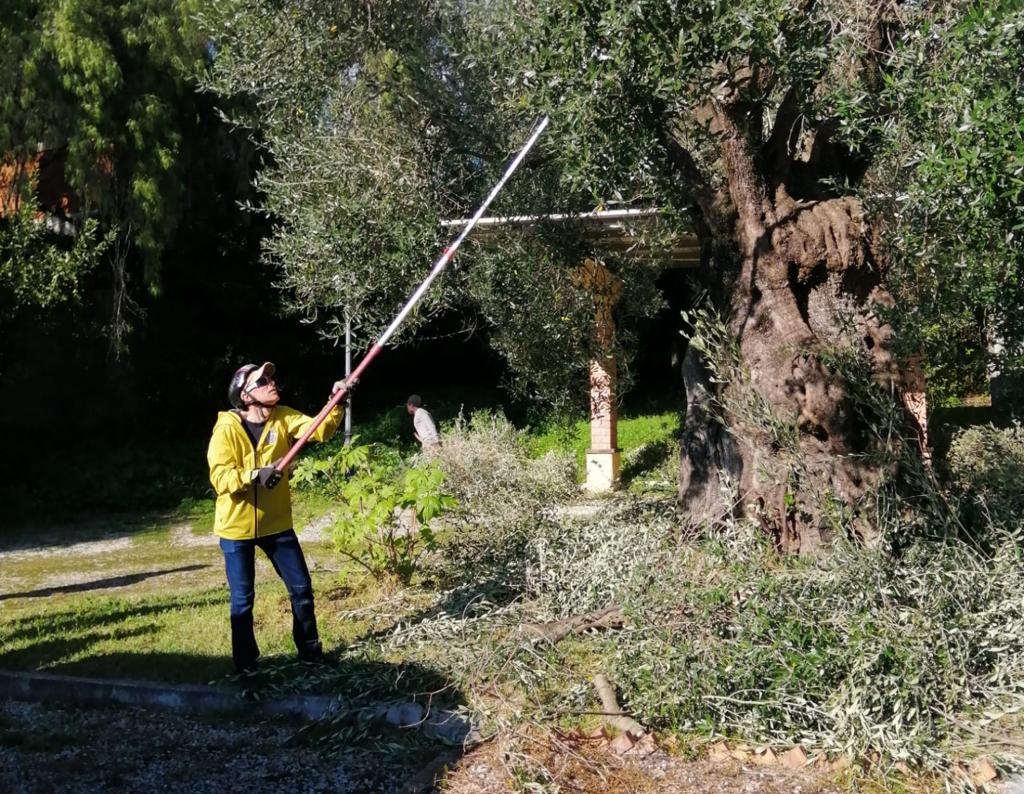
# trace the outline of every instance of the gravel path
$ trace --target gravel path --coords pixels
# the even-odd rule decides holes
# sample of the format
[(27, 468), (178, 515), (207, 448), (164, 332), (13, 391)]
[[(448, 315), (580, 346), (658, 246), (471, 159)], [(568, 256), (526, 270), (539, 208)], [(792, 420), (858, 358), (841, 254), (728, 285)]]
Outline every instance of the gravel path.
[(422, 758), (383, 764), (382, 757), (358, 748), (329, 758), (306, 746), (286, 746), (294, 726), (216, 721), (137, 709), (79, 708), (0, 701), (0, 791), (16, 794), (83, 794), (97, 792), (151, 792), (169, 789), (178, 794), (287, 791), (302, 794), (321, 792), (355, 793), (396, 792), (423, 764)]
[[(294, 726), (217, 721), (138, 709), (84, 708), (0, 701), (0, 791), (12, 794), (89, 794), (107, 792), (148, 794), (165, 789), (180, 794), (224, 794), (228, 792), (266, 792), (360, 794), (398, 794), (414, 780), (423, 787), (435, 772), (424, 755), (381, 755), (357, 748), (328, 757), (305, 745), (289, 746)], [(565, 790), (606, 794), (840, 794), (838, 789), (812, 771), (758, 768), (733, 762), (686, 761), (659, 751), (643, 759), (624, 759), (597, 748), (545, 748), (541, 742), (531, 765), (539, 761)], [(510, 767), (497, 744), (488, 743), (456, 762), (442, 790), (456, 794), (500, 794), (519, 790), (510, 779)]]

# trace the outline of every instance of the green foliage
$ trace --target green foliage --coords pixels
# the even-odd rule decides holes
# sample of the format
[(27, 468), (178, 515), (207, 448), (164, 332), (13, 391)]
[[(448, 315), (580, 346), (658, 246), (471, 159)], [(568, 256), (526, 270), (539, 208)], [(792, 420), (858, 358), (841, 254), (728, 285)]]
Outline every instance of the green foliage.
[(18, 211), (0, 219), (0, 289), (7, 293), (14, 306), (48, 308), (63, 304), (73, 304), (80, 299), (80, 285), (83, 277), (95, 268), (110, 239), (100, 237), (97, 221), (88, 219), (71, 241), (61, 240), (47, 230), (44, 221), (37, 218), (27, 204), (23, 204)]
[[(609, 505), (597, 515), (532, 522), (527, 528), (518, 563), (507, 566), (506, 587), (529, 598), (513, 607), (505, 600), (494, 602), (493, 569), (484, 563), (464, 571), (462, 599), (477, 606), (467, 612), (450, 605), (436, 618), (396, 630), (384, 646), (443, 664), (468, 693), (472, 680), (530, 692), (538, 714), (594, 708), (584, 671), (595, 668), (608, 672), (624, 694), (624, 707), (646, 726), (689, 734), (723, 736), (785, 748), (797, 743), (816, 750), (861, 757), (877, 751), (886, 765), (901, 760), (915, 768), (954, 776), (957, 762), (982, 752), (1009, 770), (1022, 762), (1014, 737), (1022, 705), (1022, 566), (1019, 531), (993, 530), (992, 551), (984, 554), (949, 530), (934, 525), (928, 535), (952, 540), (918, 539), (894, 554), (887, 543), (873, 548), (841, 542), (822, 560), (779, 559), (759, 526), (734, 522), (714, 534), (680, 542), (672, 504), (636, 501)], [(610, 638), (592, 636), (573, 651), (527, 640), (512, 626), (578, 615), (619, 603), (629, 617), (629, 629)], [(888, 528), (902, 537), (907, 514), (894, 517)], [(490, 715), (517, 725), (523, 716), (520, 705), (509, 715)]]
[(795, 416), (779, 416), (762, 394), (751, 383), (751, 377), (742, 360), (738, 343), (732, 336), (724, 319), (715, 311), (706, 307), (699, 307), (682, 313), (684, 323), (689, 326), (690, 343), (701, 355), (710, 372), (710, 378), (715, 390), (711, 408), (715, 419), (725, 425), (754, 431), (767, 437), (773, 450), (791, 454), (797, 450), (799, 434)]
[[(416, 0), (391, 0), (368, 9), (350, 1), (298, 5), (267, 2), (239, 3), (229, 0), (215, 3), (201, 13), (206, 25), (216, 31), (217, 53), (209, 87), (223, 95), (243, 95), (255, 112), (235, 120), (250, 126), (270, 157), (256, 184), (266, 198), (263, 208), (279, 221), (263, 252), (277, 268), (296, 308), (326, 321), (324, 333), (339, 337), (348, 311), (360, 339), (369, 339), (381, 331), (413, 286), (424, 276), (430, 255), (441, 247), (437, 213), (452, 209), (446, 192), (453, 176), (438, 165), (446, 154), (437, 121), (446, 109), (423, 101), (417, 90), (441, 64), (431, 63), (432, 24), (427, 4)], [(444, 289), (431, 295), (412, 320), (422, 319), (447, 302)]]
[[(666, 143), (673, 135), (686, 141), (701, 167), (714, 167), (718, 155), (714, 137), (693, 109), (735, 90), (749, 97), (751, 105), (777, 106), (786, 87), (793, 85), (810, 98), (809, 87), (831, 75), (839, 85), (841, 72), (830, 73), (838, 56), (856, 54), (856, 34), (872, 14), (855, 4), (841, 20), (831, 2), (808, 6), (788, 0), (707, 3), (597, 2), (583, 7), (572, 1), (471, 3), (471, 31), (479, 37), (472, 46), (494, 90), (504, 96), (506, 107), (548, 112), (557, 131), (564, 186), (592, 196), (597, 205), (644, 200), (664, 207), (666, 198), (679, 200), (666, 155)], [(757, 81), (744, 68), (756, 64), (765, 78)]]
[[(866, 548), (843, 547), (816, 565), (780, 561), (757, 555), (711, 557), (687, 549), (683, 560), (657, 578), (634, 605), (639, 631), (617, 661), (617, 673), (629, 692), (631, 706), (657, 724), (685, 730), (696, 729), (782, 743), (797, 742), (853, 755), (876, 751), (889, 758), (947, 770), (963, 736), (994, 715), (1012, 711), (1019, 699), (1012, 681), (1020, 674), (1017, 626), (1022, 612), (1011, 596), (1022, 576), (1016, 538), (1004, 536), (993, 559), (982, 557), (965, 544), (920, 543), (898, 559)], [(706, 574), (694, 578), (692, 565), (699, 560)], [(984, 705), (986, 718), (976, 712)]]
[(185, 500), (208, 499), (211, 492), (204, 456), (207, 440), (178, 440), (144, 444), (132, 439), (114, 444), (107, 436), (102, 443), (93, 438), (80, 443), (59, 446), (30, 437), (24, 446), (17, 444), (11, 448), (12, 459), (18, 463), (17, 485), (4, 492), (11, 519), (35, 523), (92, 515), (174, 509)]
[(1010, 372), (1024, 365), (1024, 273), (1024, 115), (1018, 81), (1024, 64), (1024, 10), (1015, 2), (953, 3), (958, 12), (934, 18), (933, 24), (909, 31), (897, 64), (886, 84), (886, 98), (893, 108), (881, 129), (882, 148), (874, 191), (877, 212), (890, 220), (886, 241), (892, 266), (887, 277), (900, 309), (891, 315), (902, 351), (922, 355), (932, 399), (940, 402), (985, 390), (988, 369)]
[(984, 535), (985, 528), (993, 525), (1002, 529), (1009, 529), (1017, 525), (1024, 514), (1024, 491), (1020, 485), (1024, 480), (1024, 429), (1019, 424), (1003, 429), (990, 426), (975, 426), (961, 431), (954, 438), (946, 457), (952, 480), (962, 494), (968, 527), (976, 535)]
[[(270, 688), (368, 692), (383, 698), (411, 671), (438, 670), (439, 688), (458, 687), (478, 715), (503, 728), (596, 709), (589, 675), (598, 668), (616, 681), (626, 708), (647, 726), (689, 734), (722, 735), (782, 748), (800, 742), (810, 749), (853, 755), (880, 753), (883, 766), (901, 760), (918, 769), (951, 774), (957, 763), (985, 753), (1006, 771), (1020, 764), (1019, 738), (1024, 658), (1020, 511), (1013, 500), (1024, 456), (1020, 430), (979, 428), (959, 436), (949, 456), (955, 485), (940, 495), (930, 477), (879, 513), (887, 537), (873, 548), (839, 541), (830, 556), (814, 560), (779, 558), (761, 529), (749, 522), (727, 521), (713, 533), (682, 537), (672, 500), (609, 499), (592, 515), (560, 509), (576, 490), (564, 457), (531, 458), (526, 438), (501, 418), (481, 414), (447, 429), (439, 466), (450, 475), (440, 488), (461, 497), (442, 517), (452, 531), (438, 532), (441, 564), (459, 563), (453, 591), (386, 590), (386, 602), (360, 600), (329, 625), (357, 625), (367, 634), (341, 650), (340, 672), (305, 672), (282, 666), (268, 674)], [(182, 666), (165, 664), (159, 649), (194, 648), (226, 654), (223, 638), (202, 630), (219, 601), (203, 598), (147, 599), (138, 608), (104, 600), (73, 612), (104, 627), (105, 637), (74, 661), (83, 671), (101, 673), (98, 663), (139, 643), (116, 632), (153, 606), (158, 617), (133, 665), (156, 664), (157, 676), (180, 677)], [(585, 613), (616, 603), (624, 605), (627, 631), (570, 638), (552, 647), (521, 630), (521, 626)], [(61, 663), (48, 644), (30, 640), (40, 631), (76, 637), (81, 625), (52, 611), (24, 622), (32, 631), (11, 648), (10, 659)], [(991, 519), (984, 551), (961, 533), (955, 513), (933, 509), (934, 504), (966, 502), (981, 495), (988, 505), (979, 520)], [(351, 498), (401, 498), (402, 474), (386, 458)], [(319, 488), (339, 494), (351, 481), (303, 463)], [(373, 452), (357, 446), (332, 469), (365, 473)], [(287, 653), (287, 625), (275, 623), (273, 647)], [(384, 658), (400, 662), (392, 672), (359, 663)], [(437, 479), (424, 469), (417, 492), (430, 494)], [(283, 615), (277, 604), (264, 601), (268, 614)], [(181, 508), (201, 513), (206, 506), (194, 502)], [(227, 663), (212, 656), (202, 669)]]
[[(467, 51), (466, 13), (452, 4), (404, 0), (376, 3), (371, 13), (359, 3), (337, 0), (311, 7), (223, 0), (202, 13), (207, 26), (218, 31), (218, 52), (208, 86), (224, 95), (248, 97), (255, 112), (243, 118), (270, 155), (257, 184), (265, 198), (261, 207), (280, 221), (264, 248), (265, 258), (279, 269), (293, 306), (318, 320), (325, 334), (337, 339), (347, 313), (360, 340), (374, 338), (427, 272), (429, 262), (457, 229), (439, 227), (439, 220), (467, 217), (503, 171), (507, 155), (519, 148), (534, 119), (521, 111), (505, 113), (477, 65), (481, 52)], [(594, 296), (578, 282), (576, 269), (596, 248), (572, 229), (540, 227), (504, 233), (486, 244), (464, 246), (456, 266), (435, 284), (399, 334), (406, 338), (439, 310), (458, 309), (469, 327), (479, 327), (511, 365), (520, 392), (562, 404), (577, 401), (593, 351)], [(490, 211), (495, 214), (590, 209), (589, 200), (559, 194), (556, 161), (537, 156), (507, 186)], [(636, 321), (661, 307), (654, 285), (656, 270), (633, 265), (628, 271), (617, 312), (623, 375)], [(600, 251), (614, 269), (620, 269), (616, 255)]]
[(577, 490), (571, 456), (553, 450), (538, 458), (531, 456), (525, 434), (514, 427), (504, 416), (478, 411), (466, 419), (462, 417), (444, 432), (444, 442), (436, 462), (445, 475), (447, 486), (460, 505), (450, 518), (457, 529), (458, 542), (445, 546), (449, 578), (456, 582), (467, 571), (490, 571), (498, 581), (507, 577), (506, 566), (519, 564), (524, 545), (536, 526), (549, 522), (555, 506)]
[(4, 102), (0, 104), (0, 149), (6, 157), (24, 158), (35, 153), (38, 142), (67, 153), (64, 176), (80, 202), (82, 218), (99, 217), (105, 229), (114, 229), (133, 245), (145, 268), (145, 281), (152, 291), (159, 288), (159, 259), (175, 228), (185, 184), (182, 156), (182, 130), (189, 123), (179, 115), (194, 91), (191, 80), (205, 59), (205, 39), (192, 20), (194, 5), (190, 0), (123, 0), (119, 2), (20, 0), (0, 20), (0, 39), (7, 64), (0, 81)]
[(327, 478), (329, 490), (337, 495), (338, 503), (330, 533), (339, 552), (360, 565), (377, 580), (393, 577), (401, 584), (408, 584), (417, 570), (418, 562), (423, 553), (435, 548), (433, 521), (456, 506), (458, 501), (445, 491), (443, 471), (429, 462), (416, 466), (398, 468), (378, 446), (351, 444), (342, 448), (330, 459), (308, 459), (297, 465), (293, 478), (298, 485), (318, 477)]

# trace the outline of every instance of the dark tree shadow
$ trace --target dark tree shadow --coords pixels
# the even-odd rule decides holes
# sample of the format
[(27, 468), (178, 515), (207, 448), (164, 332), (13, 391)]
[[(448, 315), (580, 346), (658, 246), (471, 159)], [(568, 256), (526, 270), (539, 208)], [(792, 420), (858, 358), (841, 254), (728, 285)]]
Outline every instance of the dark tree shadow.
[(6, 624), (9, 628), (0, 637), (0, 641), (12, 644), (28, 637), (39, 637), (44, 634), (53, 635), (97, 629), (105, 629), (108, 633), (127, 620), (194, 607), (203, 607), (225, 603), (225, 595), (212, 593), (207, 595), (169, 598), (156, 603), (135, 604), (110, 612), (103, 606), (86, 606), (44, 614), (37, 614), (15, 619)]
[(628, 462), (623, 465), (620, 474), (620, 483), (625, 487), (640, 475), (655, 469), (666, 462), (672, 452), (672, 446), (666, 439), (646, 444), (635, 453)]
[[(79, 654), (96, 644), (111, 639), (111, 632), (101, 630), (71, 637), (54, 637), (44, 638), (23, 648), (0, 653), (0, 666), (15, 670), (45, 667), (49, 671), (67, 672), (74, 662), (61, 664), (60, 660)], [(151, 624), (117, 631), (116, 637), (125, 639), (155, 634), (157, 630), (155, 625)]]
[(0, 601), (18, 598), (33, 598), (44, 597), (52, 595), (82, 592), (122, 587), (131, 585), (152, 578), (176, 573), (200, 570), (211, 567), (207, 564), (196, 564), (164, 570), (143, 572), (106, 578), (89, 582), (79, 583), (43, 588), (37, 590), (17, 593), (0, 594)]
[(975, 426), (992, 424), (998, 427), (1008, 427), (1012, 422), (1008, 417), (989, 406), (967, 406), (945, 407), (939, 406), (929, 411), (928, 426), (933, 458), (937, 463), (944, 464), (953, 438), (958, 432)]

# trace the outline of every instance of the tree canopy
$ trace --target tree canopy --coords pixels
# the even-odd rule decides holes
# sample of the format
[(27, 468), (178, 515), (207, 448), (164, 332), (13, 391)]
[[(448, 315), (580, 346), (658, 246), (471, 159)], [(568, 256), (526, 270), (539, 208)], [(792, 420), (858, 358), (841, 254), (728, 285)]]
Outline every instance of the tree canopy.
[[(24, 287), (31, 272), (42, 274), (35, 297), (45, 301), (53, 298), (46, 285), (54, 280), (75, 281), (72, 274), (94, 264), (101, 243), (119, 241), (107, 250), (125, 279), (125, 257), (130, 255), (141, 264), (144, 282), (151, 291), (159, 290), (160, 257), (176, 229), (186, 182), (181, 154), (183, 129), (193, 122), (188, 116), (195, 75), (206, 57), (206, 40), (192, 21), (193, 3), (183, 0), (100, 2), (96, 0), (53, 2), (46, 0), (12, 0), (0, 20), (0, 60), (0, 152), (5, 163), (20, 175), (5, 186), (23, 196), (26, 204), (35, 210), (34, 187), (24, 166), (41, 151), (59, 152), (72, 204), (62, 208), (46, 207), (45, 211), (62, 215), (82, 232), (70, 253), (79, 252), (82, 267), (69, 269), (67, 255), (56, 252), (70, 247), (58, 238), (39, 239), (39, 233), (15, 218), (0, 224), (4, 250), (14, 251), (24, 270), (15, 280)], [(21, 300), (33, 298), (32, 290), (22, 291)]]
[(1024, 11), (1017, 2), (965, 4), (906, 34), (898, 68), (889, 79), (883, 96), (889, 109), (878, 133), (883, 142), (870, 199), (876, 212), (886, 218), (885, 235), (888, 244), (889, 280), (900, 310), (892, 316), (900, 346), (909, 353), (923, 353), (933, 395), (941, 400), (986, 390), (986, 375), (993, 370), (1012, 372), (1022, 368), (1024, 263), (1024, 130), (1021, 76), (1024, 71)]
[[(273, 162), (258, 183), (278, 229), (265, 248), (297, 305), (337, 328), (346, 305), (368, 335), (379, 329), (443, 241), (437, 220), (466, 214), (536, 114), (551, 113), (553, 121), (542, 159), (497, 205), (518, 213), (645, 205), (675, 211), (677, 224), (729, 223), (721, 127), (710, 110), (717, 99), (736, 102), (738, 133), (774, 179), (802, 200), (853, 193), (867, 198), (887, 237), (886, 282), (902, 306), (896, 321), (901, 351), (925, 353), (937, 394), (978, 387), (992, 351), (1008, 366), (1022, 333), (1008, 285), (1018, 288), (1013, 154), (1018, 128), (1016, 77), (1020, 60), (1017, 12), (1012, 4), (819, 2), (609, 3), (498, 3), (390, 2), (368, 6), (339, 1), (325, 4), (221, 3), (204, 16), (217, 41), (214, 89), (253, 97), (255, 112), (245, 121), (261, 131)], [(547, 309), (565, 303), (570, 263), (587, 254), (586, 242), (561, 234), (507, 235), (433, 295), (425, 314), (469, 299), (511, 361), (534, 374), (557, 363), (538, 353), (551, 331), (561, 344), (587, 333)], [(658, 305), (648, 270), (622, 268), (630, 299), (618, 311), (626, 322)], [(723, 289), (720, 275), (704, 283), (713, 291)], [(559, 284), (544, 295), (526, 287)], [(574, 358), (589, 354), (586, 346), (572, 345)], [(953, 327), (961, 344), (945, 344)], [(502, 329), (519, 325), (515, 340)], [(972, 375), (953, 375), (966, 364)]]
[[(281, 5), (276, 3), (216, 4), (203, 19), (217, 33), (212, 90), (247, 97), (255, 113), (238, 121), (253, 126), (273, 163), (258, 177), (265, 209), (278, 223), (264, 250), (296, 305), (337, 337), (347, 309), (364, 344), (370, 342), (425, 274), (446, 240), (458, 231), (440, 227), (439, 220), (467, 217), (503, 170), (505, 158), (521, 146), (536, 116), (525, 108), (510, 113), (484, 80), (487, 74), (454, 41), (471, 36), (467, 18), (453, 5), (397, 1), (368, 5), (345, 2)], [(408, 334), (436, 313), (458, 307), (467, 325), (486, 333), (522, 377), (522, 387), (553, 399), (580, 398), (566, 384), (581, 382), (592, 343), (593, 299), (575, 273), (588, 251), (585, 241), (566, 231), (542, 228), (539, 234), (506, 233), (487, 245), (467, 246), (459, 262), (433, 290), (404, 333)], [(538, 157), (531, 159), (494, 205), (492, 213), (528, 214), (592, 208), (586, 198), (559, 190), (559, 144), (542, 140)], [(629, 282), (621, 303), (625, 317), (647, 316), (660, 306), (652, 285), (656, 274), (649, 269)], [(619, 339), (629, 340), (631, 328), (627, 320)]]

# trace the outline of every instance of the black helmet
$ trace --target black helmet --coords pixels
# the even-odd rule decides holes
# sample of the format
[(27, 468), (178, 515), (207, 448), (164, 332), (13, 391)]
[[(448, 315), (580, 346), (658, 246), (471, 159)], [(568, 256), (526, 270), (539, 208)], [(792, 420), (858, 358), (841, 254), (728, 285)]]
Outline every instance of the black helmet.
[(229, 385), (228, 398), (233, 407), (240, 410), (245, 407), (241, 397), (246, 384), (255, 372), (255, 380), (262, 376), (272, 377), (275, 373), (277, 367), (271, 362), (265, 362), (261, 365), (246, 364), (239, 368), (232, 377)]
[(241, 398), (241, 395), (250, 374), (259, 367), (258, 365), (249, 363), (242, 366), (236, 370), (231, 379), (228, 391), (228, 398), (231, 405), (235, 408), (240, 410), (244, 408), (244, 404)]

